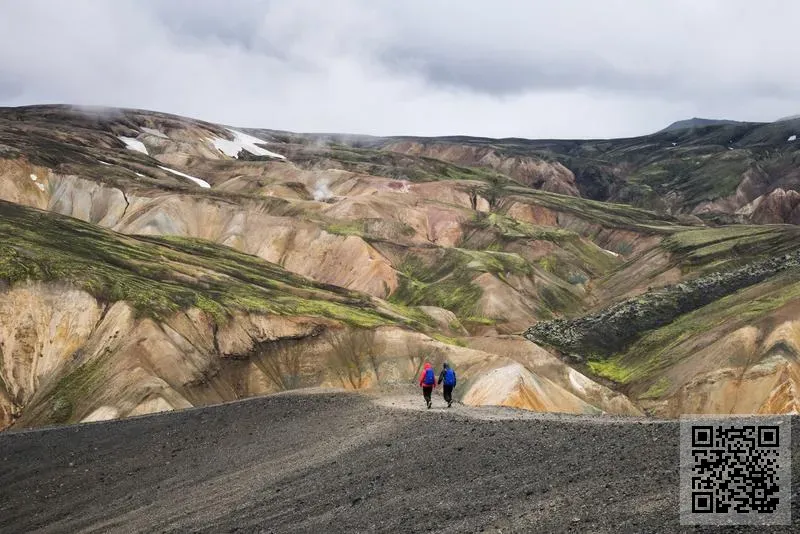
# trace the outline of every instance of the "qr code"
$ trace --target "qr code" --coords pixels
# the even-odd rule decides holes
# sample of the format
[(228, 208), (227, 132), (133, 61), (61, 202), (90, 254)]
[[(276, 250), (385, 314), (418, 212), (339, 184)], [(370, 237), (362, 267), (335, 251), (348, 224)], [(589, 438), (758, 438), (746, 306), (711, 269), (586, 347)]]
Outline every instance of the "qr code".
[(745, 524), (772, 525), (791, 524), (790, 492), (791, 482), (791, 423), (789, 418), (781, 416), (755, 417), (682, 418), (681, 423), (681, 473), (680, 488), (681, 524)]

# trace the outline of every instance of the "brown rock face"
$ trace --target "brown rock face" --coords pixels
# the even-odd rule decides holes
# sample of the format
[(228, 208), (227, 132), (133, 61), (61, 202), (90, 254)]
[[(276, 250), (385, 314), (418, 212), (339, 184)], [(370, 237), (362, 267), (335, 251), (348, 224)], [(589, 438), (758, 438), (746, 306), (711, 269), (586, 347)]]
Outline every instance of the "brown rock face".
[(523, 184), (537, 189), (574, 196), (580, 196), (574, 174), (559, 162), (550, 162), (532, 157), (506, 155), (488, 146), (478, 146), (438, 143), (423, 144), (416, 142), (393, 142), (383, 148), (396, 152), (439, 159), (461, 165), (477, 166), (492, 169), (507, 175)]
[(62, 371), (73, 354), (87, 342), (102, 312), (101, 306), (89, 295), (83, 292), (66, 288), (49, 287), (38, 284), (27, 284), (4, 293), (0, 302), (0, 428), (4, 428), (15, 418), (21, 415), (22, 408), (28, 404), (42, 385)]
[(791, 190), (786, 191), (782, 188), (778, 188), (759, 198), (750, 218), (754, 223), (761, 224), (778, 224), (783, 223), (800, 224), (800, 209), (797, 208), (800, 203), (800, 195), (797, 191)]
[(558, 227), (558, 214), (552, 210), (539, 206), (517, 202), (512, 202), (507, 210), (507, 215), (515, 219), (537, 225), (554, 227)]

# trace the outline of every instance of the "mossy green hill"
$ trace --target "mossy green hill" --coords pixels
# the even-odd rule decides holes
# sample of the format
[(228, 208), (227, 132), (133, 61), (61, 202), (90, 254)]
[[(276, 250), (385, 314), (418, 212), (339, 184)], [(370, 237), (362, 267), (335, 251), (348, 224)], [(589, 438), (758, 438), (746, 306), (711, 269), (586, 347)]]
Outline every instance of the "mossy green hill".
[(427, 319), (423, 314), (395, 306), (379, 308), (370, 297), (340, 288), (311, 281), (261, 259), (206, 241), (175, 237), (124, 236), (75, 219), (0, 201), (0, 280), (10, 284), (30, 280), (70, 283), (107, 302), (127, 301), (142, 315), (161, 319), (180, 310), (192, 307), (201, 308), (221, 324), (235, 310), (282, 315), (306, 315), (327, 317), (357, 326), (371, 327), (383, 324), (417, 324)]

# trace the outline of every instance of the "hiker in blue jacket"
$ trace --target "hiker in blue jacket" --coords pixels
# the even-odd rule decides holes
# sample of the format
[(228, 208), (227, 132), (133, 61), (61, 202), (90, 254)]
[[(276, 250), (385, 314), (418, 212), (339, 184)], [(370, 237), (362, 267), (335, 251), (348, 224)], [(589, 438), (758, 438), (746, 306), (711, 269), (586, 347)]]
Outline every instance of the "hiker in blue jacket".
[(448, 408), (452, 406), (452, 392), (456, 384), (456, 372), (445, 362), (438, 379), (438, 384), (444, 384), (443, 389), (443, 396)]

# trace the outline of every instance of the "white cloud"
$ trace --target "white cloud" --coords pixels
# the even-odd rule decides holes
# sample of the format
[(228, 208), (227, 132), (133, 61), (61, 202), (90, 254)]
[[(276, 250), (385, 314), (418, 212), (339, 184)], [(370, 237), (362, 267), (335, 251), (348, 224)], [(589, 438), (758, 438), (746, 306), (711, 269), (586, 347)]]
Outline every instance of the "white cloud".
[(43, 0), (0, 1), (0, 106), (55, 102), (136, 107), (171, 112), (234, 125), (296, 130), (385, 134), (583, 137), (635, 135), (659, 129), (673, 120), (694, 116), (721, 117), (743, 120), (768, 120), (798, 112), (795, 96), (800, 92), (800, 71), (793, 68), (794, 23), (800, 19), (800, 6), (790, 2), (731, 0), (652, 2), (569, 0), (558, 2), (482, 2), (351, 0), (338, 2), (233, 0), (229, 1), (75, 0), (68, 3)]

